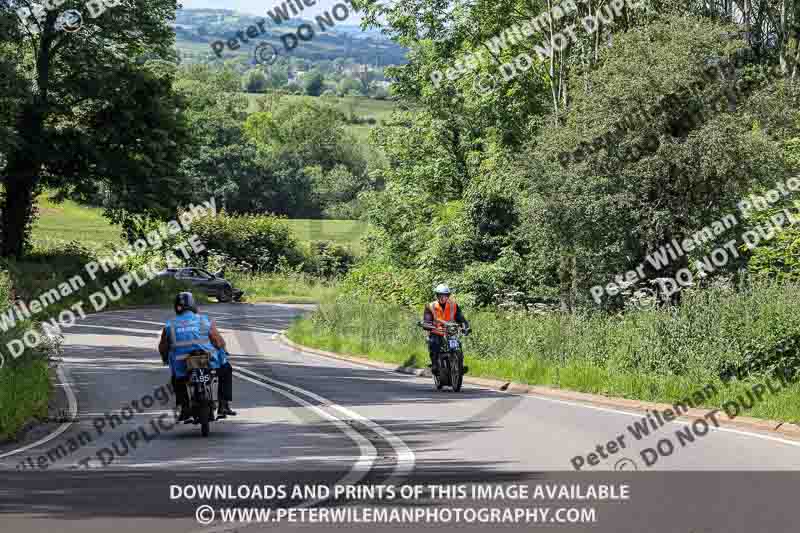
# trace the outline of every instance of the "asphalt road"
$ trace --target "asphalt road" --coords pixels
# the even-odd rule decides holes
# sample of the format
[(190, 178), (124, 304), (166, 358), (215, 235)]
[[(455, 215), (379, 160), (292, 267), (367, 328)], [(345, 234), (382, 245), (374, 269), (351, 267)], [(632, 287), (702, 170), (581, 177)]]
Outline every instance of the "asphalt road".
[[(173, 399), (163, 395), (169, 375), (155, 349), (163, 323), (171, 314), (168, 309), (128, 310), (92, 316), (67, 331), (62, 371), (70, 390), (60, 391), (64, 410), (75, 404), (77, 419), (55, 438), (18, 453), (7, 447), (0, 450), (0, 475), (6, 480), (0, 488), (0, 531), (193, 531), (198, 527), (188, 505), (178, 506), (168, 497), (166, 485), (201, 475), (211, 482), (254, 479), (286, 483), (370, 483), (397, 484), (434, 480), (448, 481), (462, 479), (504, 482), (549, 478), (548, 471), (572, 471), (576, 455), (584, 458), (583, 472), (626, 471), (590, 479), (638, 476), (638, 481), (652, 480), (652, 471), (727, 471), (796, 471), (800, 466), (800, 443), (769, 435), (714, 429), (681, 444), (676, 435), (688, 422), (669, 423), (637, 442), (627, 428), (643, 416), (538, 397), (507, 394), (466, 384), (461, 392), (436, 391), (431, 380), (384, 371), (297, 351), (280, 344), (276, 337), (304, 307), (283, 305), (216, 304), (203, 309), (216, 320), (227, 342), (235, 370), (233, 405), (239, 416), (212, 424), (210, 438), (201, 438), (198, 426), (174, 424)], [(675, 450), (648, 467), (639, 453), (668, 437)], [(687, 485), (705, 493), (726, 486), (714, 474), (698, 474)], [(600, 444), (606, 457), (589, 467), (587, 455)], [(146, 499), (152, 513), (139, 512)], [(572, 473), (564, 478), (581, 479), (581, 474)]]

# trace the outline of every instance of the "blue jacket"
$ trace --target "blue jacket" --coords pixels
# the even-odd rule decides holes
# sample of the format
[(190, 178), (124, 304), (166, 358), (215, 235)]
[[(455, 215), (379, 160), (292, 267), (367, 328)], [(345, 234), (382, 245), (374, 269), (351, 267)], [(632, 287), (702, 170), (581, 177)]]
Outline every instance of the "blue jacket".
[(166, 334), (169, 341), (169, 365), (174, 375), (178, 378), (184, 378), (188, 374), (186, 363), (177, 359), (178, 357), (189, 354), (194, 350), (204, 350), (211, 354), (210, 366), (217, 369), (228, 361), (224, 350), (219, 350), (212, 345), (209, 338), (211, 323), (207, 315), (196, 314), (191, 311), (185, 311), (172, 320), (168, 320), (165, 325)]

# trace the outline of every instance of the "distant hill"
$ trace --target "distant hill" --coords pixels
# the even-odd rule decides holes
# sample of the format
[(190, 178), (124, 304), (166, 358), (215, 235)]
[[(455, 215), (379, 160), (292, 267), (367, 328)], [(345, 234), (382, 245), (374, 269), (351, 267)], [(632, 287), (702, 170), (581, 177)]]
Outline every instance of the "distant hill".
[(406, 50), (375, 31), (364, 31), (345, 20), (321, 32), (319, 23), (308, 18), (292, 18), (277, 24), (266, 13), (263, 18), (224, 9), (182, 9), (177, 11), (174, 27), (176, 34), (177, 47), (185, 58), (189, 60), (214, 57), (209, 43), (236, 38), (236, 32), (245, 30), (250, 26), (266, 19), (265, 33), (242, 44), (240, 50), (232, 51), (226, 47), (223, 53), (223, 59), (247, 54), (251, 57), (258, 43), (265, 41), (276, 47), (282, 55), (286, 53), (279, 38), (287, 33), (295, 32), (298, 26), (305, 23), (311, 25), (316, 33), (311, 41), (302, 41), (287, 55), (313, 61), (341, 58), (353, 58), (356, 62), (380, 67), (406, 63)]

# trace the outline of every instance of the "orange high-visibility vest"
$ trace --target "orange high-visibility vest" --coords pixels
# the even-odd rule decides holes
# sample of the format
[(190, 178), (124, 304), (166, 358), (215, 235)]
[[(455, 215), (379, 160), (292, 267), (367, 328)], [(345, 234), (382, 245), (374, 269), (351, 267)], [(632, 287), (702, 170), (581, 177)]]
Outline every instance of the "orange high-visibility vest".
[(431, 330), (431, 333), (442, 336), (445, 336), (444, 322), (449, 322), (455, 320), (457, 308), (456, 303), (449, 298), (443, 309), (438, 300), (431, 303), (429, 306), (434, 316), (434, 324), (436, 329)]

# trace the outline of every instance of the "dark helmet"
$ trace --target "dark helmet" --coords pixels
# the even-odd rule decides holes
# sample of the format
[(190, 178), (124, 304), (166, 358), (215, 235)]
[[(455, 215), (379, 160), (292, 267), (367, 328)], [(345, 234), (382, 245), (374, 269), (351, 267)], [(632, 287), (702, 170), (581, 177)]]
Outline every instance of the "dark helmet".
[(197, 313), (197, 309), (195, 300), (191, 292), (181, 292), (176, 295), (174, 306), (177, 314), (179, 306), (184, 310), (190, 310), (193, 312)]

